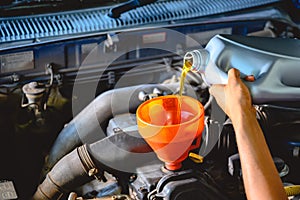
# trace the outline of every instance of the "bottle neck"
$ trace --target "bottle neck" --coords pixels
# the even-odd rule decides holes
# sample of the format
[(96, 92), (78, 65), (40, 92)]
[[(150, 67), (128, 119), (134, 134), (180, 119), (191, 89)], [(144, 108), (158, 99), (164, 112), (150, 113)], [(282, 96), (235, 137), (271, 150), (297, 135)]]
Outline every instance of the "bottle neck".
[(194, 50), (186, 53), (184, 57), (184, 61), (188, 61), (193, 64), (192, 65), (191, 69), (192, 71), (196, 71), (201, 73), (204, 72), (205, 68), (208, 64), (210, 57), (209, 51), (208, 51), (205, 49), (200, 49), (198, 50)]

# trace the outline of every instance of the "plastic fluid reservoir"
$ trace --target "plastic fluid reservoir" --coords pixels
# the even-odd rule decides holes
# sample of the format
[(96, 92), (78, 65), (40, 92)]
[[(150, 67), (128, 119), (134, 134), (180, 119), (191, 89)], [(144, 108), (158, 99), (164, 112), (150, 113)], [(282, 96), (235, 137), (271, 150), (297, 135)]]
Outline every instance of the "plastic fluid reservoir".
[(185, 60), (191, 61), (192, 66), (191, 70), (200, 72), (204, 80), (208, 85), (215, 84), (227, 84), (227, 73), (230, 68), (236, 68), (240, 70), (241, 74), (241, 78), (252, 75), (255, 78), (253, 82), (244, 81), (248, 87), (252, 96), (253, 103), (259, 104), (275, 102), (300, 101), (300, 41), (295, 39), (270, 38), (230, 35), (217, 35), (212, 38), (204, 49), (195, 50), (186, 53)]

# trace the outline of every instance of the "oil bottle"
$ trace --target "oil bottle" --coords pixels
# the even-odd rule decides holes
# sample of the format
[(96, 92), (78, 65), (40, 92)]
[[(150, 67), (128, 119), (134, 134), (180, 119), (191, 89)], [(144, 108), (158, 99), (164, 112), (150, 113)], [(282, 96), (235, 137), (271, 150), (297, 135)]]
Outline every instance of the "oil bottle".
[(226, 84), (228, 79), (227, 72), (232, 68), (238, 69), (241, 73), (241, 78), (252, 76), (254, 81), (243, 81), (249, 89), (252, 96), (253, 103), (257, 104), (289, 102), (300, 102), (300, 41), (295, 39), (270, 38), (229, 35), (215, 35), (209, 42), (205, 48), (191, 51), (186, 53), (184, 57), (184, 63), (188, 62), (191, 65), (190, 70), (200, 72), (205, 83), (209, 86), (213, 84)]

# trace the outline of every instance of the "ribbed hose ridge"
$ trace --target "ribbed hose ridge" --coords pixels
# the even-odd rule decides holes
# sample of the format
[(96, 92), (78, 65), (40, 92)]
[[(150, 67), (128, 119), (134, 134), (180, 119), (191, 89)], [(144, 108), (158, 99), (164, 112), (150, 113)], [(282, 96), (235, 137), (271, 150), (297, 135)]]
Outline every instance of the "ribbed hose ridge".
[(84, 145), (74, 150), (59, 161), (47, 175), (45, 179), (39, 186), (37, 190), (32, 199), (35, 200), (58, 200), (62, 198), (62, 196), (71, 190), (92, 180), (92, 176), (98, 176), (99, 170), (95, 165), (90, 157), (85, 145)]
[(300, 195), (300, 185), (293, 185), (289, 186), (285, 186), (284, 188), (287, 195), (288, 196), (293, 196)]

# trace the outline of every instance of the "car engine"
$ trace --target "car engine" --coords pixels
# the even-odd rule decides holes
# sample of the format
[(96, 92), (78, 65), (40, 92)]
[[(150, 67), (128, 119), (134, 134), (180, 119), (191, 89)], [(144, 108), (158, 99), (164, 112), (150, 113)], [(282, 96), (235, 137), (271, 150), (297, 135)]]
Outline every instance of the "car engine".
[[(141, 104), (149, 100), (179, 93), (179, 83), (185, 53), (192, 50), (204, 48), (214, 36), (221, 35), (240, 38), (233, 43), (257, 50), (253, 43), (242, 43), (250, 38), (271, 40), (278, 45), (280, 52), (259, 42), (264, 51), (275, 55), (287, 55), (279, 68), (292, 67), (293, 71), (281, 70), (280, 82), (296, 91), (273, 101), (271, 97), (266, 101), (255, 104), (257, 119), (263, 131), (284, 186), (294, 188), (289, 195), (292, 200), (300, 199), (299, 187), (300, 183), (300, 132), (300, 101), (298, 97), (300, 93), (299, 68), (296, 64), (300, 58), (299, 2), (295, 1), (265, 0), (210, 1), (202, 0), (178, 0), (102, 1), (85, 0), (71, 2), (67, 0), (55, 1), (36, 1), (10, 0), (1, 2), (0, 33), (0, 153), (2, 160), (0, 166), (0, 199), (66, 199), (70, 200), (85, 199), (181, 200), (186, 199), (246, 199), (240, 162), (232, 123), (209, 93), (209, 86), (199, 72), (187, 72), (183, 95), (195, 98), (204, 106), (204, 127), (199, 141), (192, 141), (191, 145), (200, 144), (191, 150), (179, 169), (169, 170), (141, 135), (138, 129), (136, 111)], [(261, 57), (248, 54), (237, 60), (237, 64), (249, 62), (258, 63)], [(222, 64), (234, 63), (227, 59)], [(235, 46), (233, 45), (230, 53), (234, 52)]]

